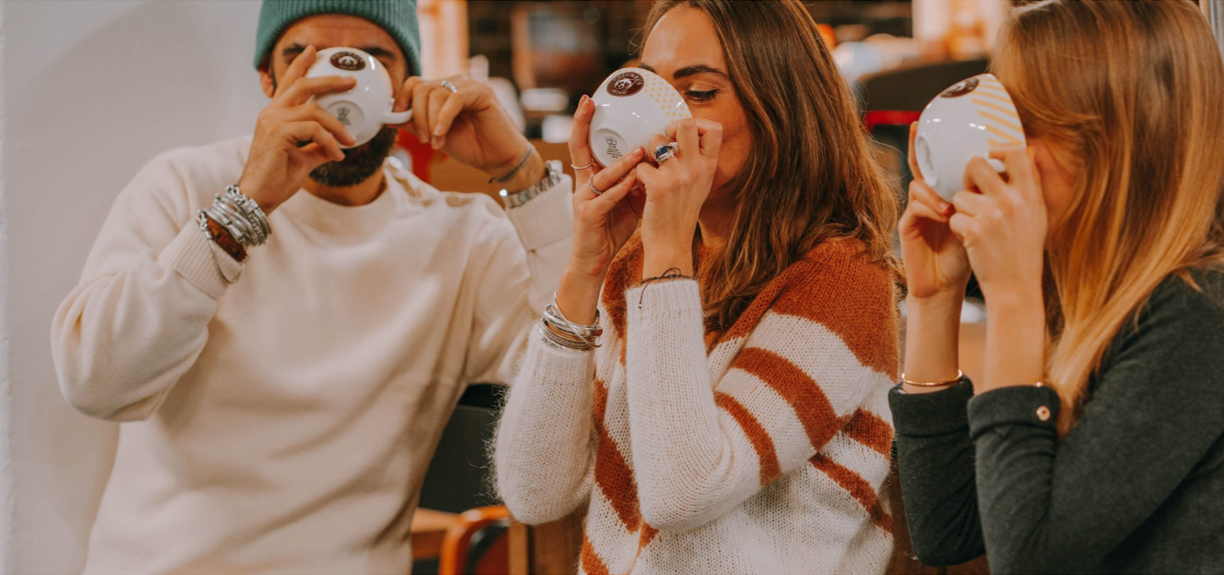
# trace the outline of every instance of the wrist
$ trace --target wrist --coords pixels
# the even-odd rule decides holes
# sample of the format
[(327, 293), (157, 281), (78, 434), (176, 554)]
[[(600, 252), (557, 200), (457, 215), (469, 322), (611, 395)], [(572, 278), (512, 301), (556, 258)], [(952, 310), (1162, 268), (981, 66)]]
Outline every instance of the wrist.
[(576, 260), (571, 258), (563, 271), (562, 278), (563, 283), (584, 287), (593, 287), (597, 290), (602, 286), (607, 270), (607, 266)]
[(647, 244), (643, 246), (644, 258), (642, 279), (646, 279), (660, 276), (673, 268), (679, 269), (681, 275), (694, 276), (694, 270), (691, 245), (681, 245), (677, 243), (667, 243), (665, 244), (651, 245)]
[[(903, 366), (904, 377), (912, 381), (943, 382), (954, 380), (959, 372), (959, 345), (961, 298), (944, 298), (933, 301), (929, 298), (917, 298), (907, 297), (906, 306), (905, 331), (906, 350)], [(905, 385), (906, 392), (924, 393), (944, 388)]]
[(1044, 295), (1039, 286), (1030, 288), (1018, 287), (1006, 289), (989, 289), (983, 286), (988, 317), (992, 319), (996, 317), (1019, 318), (1034, 315), (1044, 317), (1045, 308)]
[(241, 178), (236, 184), (242, 193), (256, 202), (265, 215), (269, 215), (283, 202), (275, 200), (260, 193), (260, 186), (254, 182), (250, 182), (245, 178)]
[(946, 291), (923, 297), (916, 296), (911, 293), (906, 296), (906, 308), (909, 313), (920, 312), (929, 317), (946, 314), (952, 315), (959, 319), (960, 312), (964, 301), (964, 290), (960, 289), (956, 291)]
[(505, 178), (508, 174), (510, 178), (500, 183), (503, 189), (512, 194), (530, 187), (544, 178), (546, 174), (544, 161), (538, 152), (533, 147), (525, 162), (520, 166), (521, 155), (516, 157), (507, 163), (487, 171), (493, 179)]
[(567, 268), (562, 275), (555, 300), (558, 307), (568, 320), (581, 324), (592, 324), (595, 318), (603, 276), (597, 277)]

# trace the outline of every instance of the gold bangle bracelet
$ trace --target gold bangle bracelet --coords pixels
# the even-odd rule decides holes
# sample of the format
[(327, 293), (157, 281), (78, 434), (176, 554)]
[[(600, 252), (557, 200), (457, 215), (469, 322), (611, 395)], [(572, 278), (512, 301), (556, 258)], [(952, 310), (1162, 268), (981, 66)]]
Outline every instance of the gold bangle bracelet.
[(963, 378), (963, 372), (958, 369), (958, 373), (956, 378), (948, 381), (932, 382), (920, 382), (909, 380), (903, 372), (901, 375), (902, 384), (920, 387), (939, 387), (951, 385), (959, 383)]

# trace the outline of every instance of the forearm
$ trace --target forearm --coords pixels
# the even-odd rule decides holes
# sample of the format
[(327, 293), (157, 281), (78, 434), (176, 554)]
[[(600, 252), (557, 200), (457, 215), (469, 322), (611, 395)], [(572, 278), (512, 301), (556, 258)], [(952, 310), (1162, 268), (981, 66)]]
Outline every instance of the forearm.
[[(956, 380), (959, 367), (959, 357), (958, 353), (960, 314), (964, 297), (958, 294), (922, 299), (908, 296), (906, 303), (907, 310), (904, 368), (905, 379), (920, 382), (939, 382)], [(904, 385), (905, 392), (912, 394), (928, 393), (945, 389), (940, 387)]]
[(555, 520), (573, 511), (589, 496), (593, 455), (592, 436), (593, 385), (592, 376), (593, 353), (561, 349), (541, 340), (540, 334), (533, 334), (520, 373), (510, 391), (498, 429), (495, 451), (496, 476), (499, 492), (515, 517), (524, 522), (534, 524)]
[(226, 288), (219, 275), (218, 266), (237, 276), (237, 263), (217, 249), (217, 261), (199, 229), (189, 222), (177, 238), (156, 258), (135, 255), (116, 271), (86, 280), (61, 304), (52, 326), (52, 350), (62, 390), (69, 402), (89, 416), (120, 420), (143, 419), (151, 415), (180, 377), (192, 366), (208, 339), (208, 325), (215, 313), (218, 299)]
[(965, 382), (924, 395), (914, 395), (895, 387), (889, 397), (896, 429), (896, 454), (907, 522), (915, 554), (925, 563), (932, 565), (951, 565), (966, 562), (982, 554), (984, 550), (975, 479), (974, 446), (970, 438), (967, 416), (967, 404), (973, 393), (971, 382)]
[[(540, 194), (521, 206), (507, 209), (507, 214), (527, 254), (527, 262), (532, 278), (531, 305), (537, 312), (542, 309), (553, 292), (557, 290), (569, 256), (572, 231), (573, 213), (570, 199), (573, 187), (572, 178), (563, 174), (556, 185)], [(539, 182), (538, 178), (531, 183)]]
[(988, 318), (986, 330), (984, 377), (978, 388), (978, 393), (1002, 387), (1021, 385), (1033, 385), (1045, 379), (1045, 346), (1046, 338), (1045, 311), (1040, 290), (1035, 289), (1013, 293), (1000, 294), (986, 301)]
[(746, 445), (741, 457), (734, 457), (736, 450), (722, 430), (722, 418), (709, 377), (703, 335), (701, 304), (696, 282), (689, 280), (675, 280), (651, 284), (627, 293), (630, 314), (627, 320), (626, 363), (633, 460), (643, 518), (659, 529), (688, 529), (712, 520), (743, 499), (733, 494), (742, 487), (754, 492), (759, 486), (760, 472), (751, 455), (751, 447)]

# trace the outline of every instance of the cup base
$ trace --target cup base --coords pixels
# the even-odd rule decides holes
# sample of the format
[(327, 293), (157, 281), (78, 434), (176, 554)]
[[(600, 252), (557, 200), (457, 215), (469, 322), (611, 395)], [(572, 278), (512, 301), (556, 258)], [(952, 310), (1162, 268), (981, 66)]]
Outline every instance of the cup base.
[(608, 166), (630, 153), (633, 149), (619, 133), (609, 128), (601, 128), (593, 131), (590, 136), (589, 143), (596, 160), (603, 166)]
[(359, 129), (366, 125), (363, 110), (353, 102), (341, 100), (333, 102), (327, 103), (324, 109), (329, 113), (336, 117), (345, 127), (353, 137), (359, 139), (354, 145), (350, 146), (341, 145), (341, 149), (350, 149), (362, 145), (371, 138), (366, 138), (364, 141), (360, 138), (361, 134), (353, 133), (354, 125)]

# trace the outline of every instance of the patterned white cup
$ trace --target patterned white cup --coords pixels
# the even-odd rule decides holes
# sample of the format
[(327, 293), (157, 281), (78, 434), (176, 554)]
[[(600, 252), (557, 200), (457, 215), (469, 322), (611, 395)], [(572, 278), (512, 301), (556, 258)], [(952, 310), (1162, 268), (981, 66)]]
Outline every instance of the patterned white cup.
[(602, 83), (592, 98), (596, 107), (589, 134), (589, 143), (596, 160), (603, 166), (610, 165), (639, 146), (646, 146), (653, 135), (665, 133), (666, 126), (674, 122), (693, 117), (682, 96), (665, 80), (654, 73), (640, 68), (626, 68), (616, 71)]
[(985, 157), (997, 172), (1005, 171), (1002, 162), (988, 158), (991, 147), (1010, 145), (1026, 146), (1026, 139), (1018, 114), (1010, 95), (996, 77), (990, 74), (982, 74), (959, 82), (948, 88), (930, 102), (920, 116), (915, 143), (915, 154), (921, 174), (917, 174), (943, 198), (950, 201), (953, 195), (964, 188), (963, 177), (967, 163), (974, 157)]
[(323, 109), (336, 116), (357, 142), (352, 146), (341, 146), (347, 148), (359, 146), (374, 138), (385, 124), (398, 124), (410, 121), (413, 111), (391, 113), (394, 106), (394, 90), (388, 73), (377, 59), (361, 50), (345, 47), (334, 47), (318, 51), (315, 61), (306, 73), (306, 77), (339, 76), (350, 76), (356, 78), (358, 84), (348, 91), (323, 95), (313, 98)]

